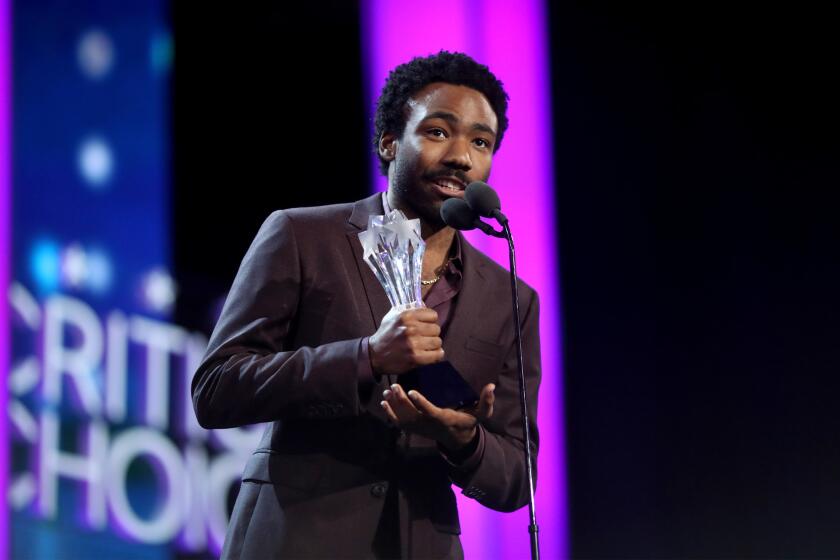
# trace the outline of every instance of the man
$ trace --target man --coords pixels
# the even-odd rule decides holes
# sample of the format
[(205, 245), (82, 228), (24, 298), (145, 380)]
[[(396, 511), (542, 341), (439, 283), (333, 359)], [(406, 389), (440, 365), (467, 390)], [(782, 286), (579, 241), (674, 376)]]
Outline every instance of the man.
[[(378, 194), (355, 203), (274, 212), (262, 226), (243, 261), (191, 389), (200, 425), (213, 429), (270, 421), (261, 443), (246, 468), (222, 554), (226, 558), (463, 558), (453, 482), (486, 507), (510, 512), (527, 504), (528, 492), (520, 414), (508, 274), (441, 221), (439, 210), (446, 197), (461, 197), (467, 183), (489, 178), (492, 160), (507, 127), (507, 94), (490, 71), (464, 54), (442, 52), (401, 65), (391, 73), (377, 105), (375, 143), (389, 185), (386, 197)], [(358, 234), (366, 227), (369, 214), (380, 215), (392, 207), (420, 220), (426, 247), (422, 273), (425, 308), (393, 313), (383, 290), (363, 260)], [(439, 409), (410, 387), (414, 368), (448, 359), (481, 396), (472, 410)], [(536, 405), (540, 377), (537, 295), (530, 287), (520, 284), (526, 374), (533, 453), (537, 452)]]

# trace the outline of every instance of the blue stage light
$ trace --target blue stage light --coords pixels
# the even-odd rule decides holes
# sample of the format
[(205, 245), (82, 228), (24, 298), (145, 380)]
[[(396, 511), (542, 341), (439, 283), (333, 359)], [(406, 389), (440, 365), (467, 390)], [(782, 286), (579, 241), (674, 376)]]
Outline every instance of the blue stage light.
[(63, 249), (61, 256), (61, 277), (62, 285), (72, 288), (79, 288), (86, 282), (88, 274), (88, 260), (86, 251), (79, 243), (73, 243)]
[(112, 282), (112, 268), (110, 260), (104, 252), (92, 248), (87, 255), (87, 285), (92, 292), (99, 293), (104, 293), (110, 289)]
[(114, 163), (111, 149), (108, 143), (99, 137), (90, 137), (83, 141), (79, 148), (77, 159), (79, 170), (82, 176), (89, 185), (97, 189), (104, 187), (110, 180), (113, 173)]
[(58, 244), (50, 240), (40, 240), (34, 244), (30, 253), (30, 273), (35, 283), (38, 290), (42, 293), (51, 293), (57, 291), (60, 285), (61, 252)]
[(79, 40), (77, 48), (77, 61), (83, 74), (93, 80), (100, 80), (106, 77), (114, 66), (115, 52), (112, 40), (104, 31), (97, 29), (92, 29), (83, 34)]
[(142, 289), (144, 303), (148, 309), (154, 312), (164, 314), (170, 312), (174, 306), (177, 295), (177, 287), (175, 281), (165, 268), (160, 267), (152, 270), (144, 277)]
[(168, 31), (159, 31), (154, 33), (151, 39), (149, 49), (150, 65), (154, 74), (162, 74), (167, 72), (172, 64), (173, 54), (173, 43), (171, 35)]

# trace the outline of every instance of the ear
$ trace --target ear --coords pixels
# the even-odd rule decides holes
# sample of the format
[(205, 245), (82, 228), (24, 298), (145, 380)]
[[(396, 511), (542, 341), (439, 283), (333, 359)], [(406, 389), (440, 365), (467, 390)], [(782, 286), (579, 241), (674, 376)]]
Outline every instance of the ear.
[(379, 140), (378, 151), (379, 156), (386, 161), (393, 161), (396, 156), (396, 152), (398, 145), (398, 140), (393, 133), (383, 133)]

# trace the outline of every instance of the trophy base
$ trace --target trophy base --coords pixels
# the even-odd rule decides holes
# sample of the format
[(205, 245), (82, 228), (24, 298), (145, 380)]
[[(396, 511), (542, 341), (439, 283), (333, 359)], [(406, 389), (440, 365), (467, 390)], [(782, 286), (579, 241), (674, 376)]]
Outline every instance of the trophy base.
[(450, 408), (454, 409), (469, 408), (478, 403), (479, 396), (449, 361), (444, 361), (416, 368), (408, 373), (400, 376), (399, 382), (406, 391), (413, 388), (420, 392), (426, 399), (439, 408)]
[(414, 301), (408, 303), (396, 305), (392, 306), (391, 311), (401, 312), (406, 310), (422, 308), (426, 307), (422, 301)]

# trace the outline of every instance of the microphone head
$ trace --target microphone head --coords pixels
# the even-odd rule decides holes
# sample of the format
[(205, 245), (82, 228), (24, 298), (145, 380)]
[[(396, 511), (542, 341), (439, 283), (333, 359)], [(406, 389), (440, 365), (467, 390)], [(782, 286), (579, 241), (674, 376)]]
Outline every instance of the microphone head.
[(501, 203), (497, 193), (491, 187), (485, 183), (480, 181), (476, 181), (469, 184), (465, 190), (465, 198), (466, 202), (472, 210), (480, 216), (489, 217), (493, 217), (493, 212), (501, 210)]
[(470, 230), (476, 227), (477, 216), (464, 200), (457, 198), (448, 198), (442, 205), (440, 211), (441, 218), (449, 226), (459, 230)]

